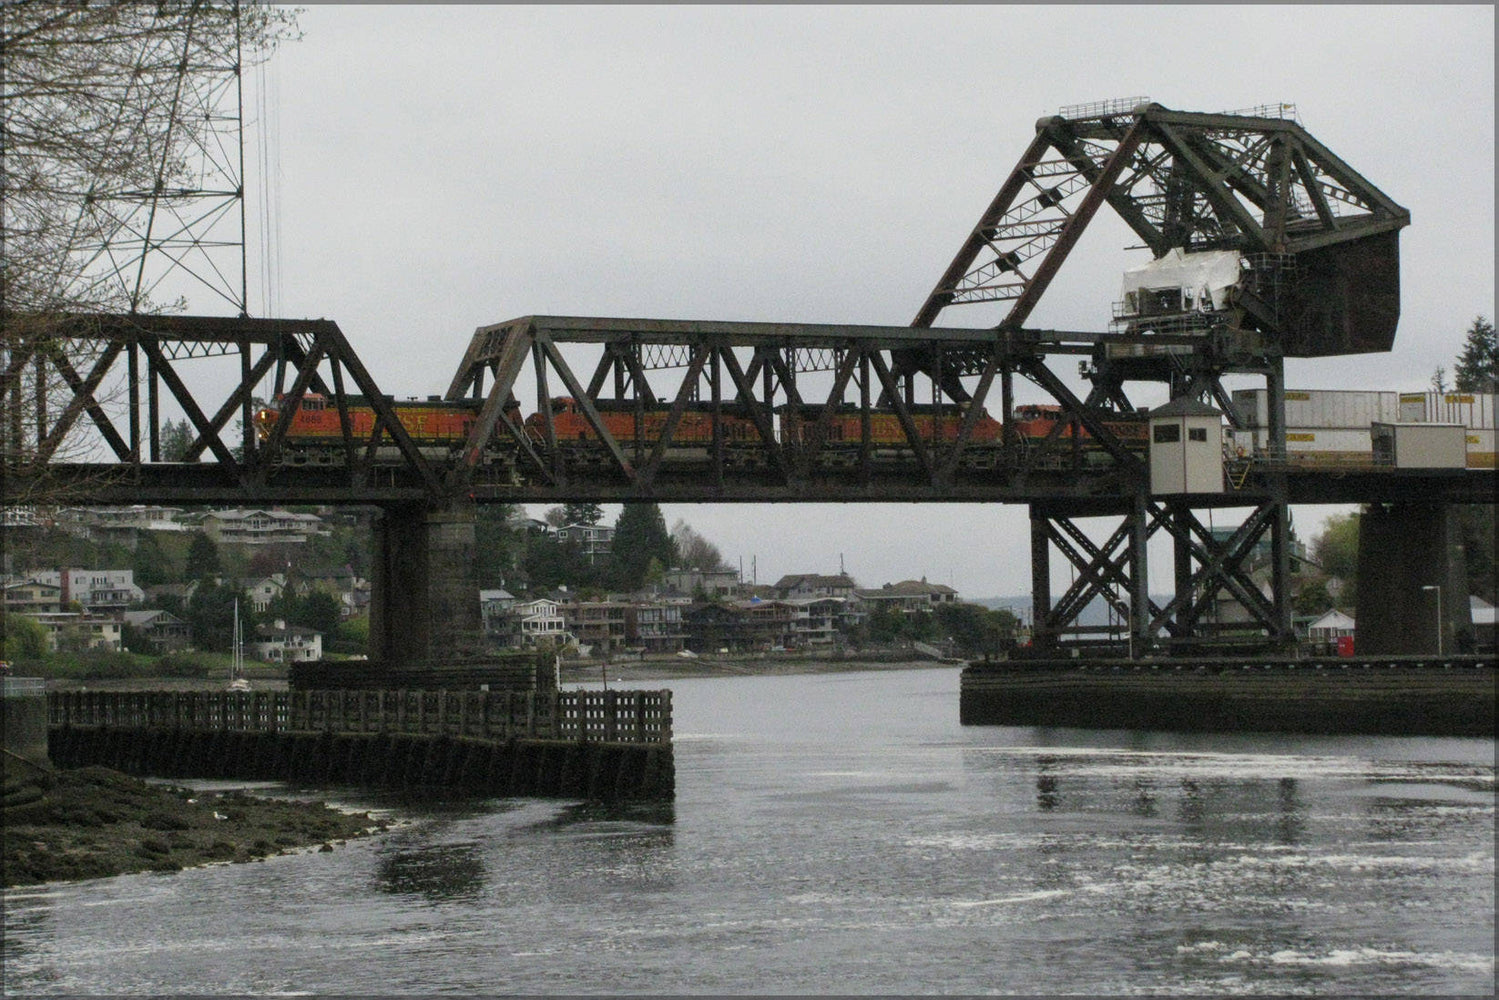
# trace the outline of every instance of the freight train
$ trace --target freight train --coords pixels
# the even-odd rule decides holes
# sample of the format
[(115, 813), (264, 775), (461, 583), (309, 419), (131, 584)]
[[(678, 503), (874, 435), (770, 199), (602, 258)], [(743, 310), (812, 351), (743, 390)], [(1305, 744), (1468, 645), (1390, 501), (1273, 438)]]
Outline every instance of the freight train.
[[(819, 469), (850, 468), (860, 463), (864, 448), (863, 417), (856, 407), (841, 408), (825, 420), (822, 406), (780, 407), (760, 414), (771, 434), (790, 450), (813, 450)], [(423, 456), (437, 461), (457, 458), (478, 418), (478, 400), (446, 401), (433, 397), (424, 400), (391, 401), (395, 413)], [(284, 465), (342, 465), (345, 453), (344, 433), (336, 406), (323, 395), (307, 393), (284, 436), (278, 461)], [(564, 461), (573, 468), (610, 465), (610, 455), (580, 405), (572, 397), (555, 397), (549, 401), (551, 435)], [(593, 404), (600, 420), (620, 448), (652, 450), (670, 417), (671, 407), (600, 400)], [(722, 450), (727, 467), (745, 470), (763, 468), (768, 462), (755, 412), (743, 403), (724, 403), (719, 406)], [(1051, 453), (1059, 464), (1070, 460), (1074, 428), (1057, 405), (1033, 404), (1016, 407), (1013, 437), (1022, 454), (1053, 438)], [(714, 446), (712, 405), (698, 402), (683, 408), (661, 461), (669, 467), (710, 463)], [(907, 464), (916, 459), (899, 416), (892, 410), (876, 410), (869, 417), (869, 460), (876, 464)], [(954, 444), (967, 417), (963, 406), (913, 406), (907, 409), (916, 432), (927, 447)], [(983, 410), (975, 417), (961, 461), (962, 468), (978, 470), (998, 468), (1003, 454), (1004, 434), (1000, 423)], [(362, 396), (347, 398), (350, 440), (359, 454), (373, 435), (374, 411)], [(1144, 415), (1107, 420), (1104, 424), (1133, 450), (1144, 451), (1146, 439)], [(547, 449), (548, 417), (537, 411), (520, 423), (518, 408), (509, 411), (537, 449)], [(513, 463), (515, 445), (503, 434), (496, 436), (480, 462), (485, 465)], [(258, 440), (267, 441), (280, 415), (279, 402), (253, 414)], [(1085, 429), (1077, 428), (1080, 450), (1090, 465), (1108, 462), (1107, 454)], [(400, 452), (385, 434), (375, 450), (376, 464), (400, 461)]]
[[(1495, 468), (1495, 396), (1491, 393), (1410, 393), (1321, 390), (1286, 390), (1286, 462), (1295, 465), (1353, 468), (1385, 465), (1384, 455), (1376, 455), (1373, 425), (1462, 425), (1466, 468)], [(817, 468), (832, 470), (857, 466), (864, 458), (864, 418), (856, 406), (841, 407), (825, 420), (822, 406), (764, 408), (758, 415), (746, 404), (725, 402), (719, 406), (722, 450), (726, 467), (752, 471), (768, 463), (760, 428), (762, 424), (788, 451), (814, 451)], [(1010, 435), (1021, 458), (1045, 449), (1043, 464), (1065, 467), (1079, 456), (1086, 467), (1106, 466), (1113, 460), (1087, 430), (1069, 419), (1055, 403), (1017, 405)], [(392, 401), (396, 415), (424, 457), (440, 462), (458, 457), (478, 417), (480, 401), (429, 399)], [(290, 465), (338, 465), (344, 462), (345, 440), (337, 409), (325, 396), (307, 393), (284, 437), (279, 462)], [(571, 468), (608, 467), (611, 457), (576, 399), (558, 396), (549, 401), (551, 433), (560, 454)], [(669, 418), (672, 407), (600, 400), (593, 405), (602, 423), (623, 450), (653, 449)], [(1237, 425), (1225, 430), (1226, 459), (1270, 459), (1266, 390), (1250, 389), (1232, 393)], [(713, 406), (696, 401), (683, 408), (662, 458), (664, 466), (691, 467), (713, 461)], [(868, 460), (877, 465), (910, 465), (916, 459), (899, 416), (883, 408), (869, 414)], [(1004, 463), (1005, 434), (1001, 423), (982, 410), (975, 418), (959, 464), (966, 470), (995, 469)], [(915, 405), (906, 411), (925, 446), (940, 449), (955, 442), (968, 416), (962, 405), (942, 407)], [(1147, 414), (1111, 415), (1101, 422), (1127, 449), (1143, 456), (1148, 446)], [(360, 455), (373, 434), (374, 412), (363, 397), (349, 396), (349, 440)], [(541, 451), (548, 445), (547, 417), (538, 411), (521, 422), (518, 406), (506, 413)], [(497, 434), (480, 458), (481, 465), (513, 465), (516, 445), (505, 434)], [(253, 418), (260, 441), (268, 440), (280, 412), (276, 405), (258, 411)], [(399, 452), (387, 434), (381, 436), (374, 457), (377, 464), (401, 461)]]

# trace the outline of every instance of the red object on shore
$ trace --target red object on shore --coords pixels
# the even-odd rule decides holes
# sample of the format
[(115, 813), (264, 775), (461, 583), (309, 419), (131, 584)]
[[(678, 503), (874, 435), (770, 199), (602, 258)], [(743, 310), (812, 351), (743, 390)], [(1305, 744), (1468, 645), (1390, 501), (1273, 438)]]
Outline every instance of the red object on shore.
[(1354, 636), (1337, 636), (1336, 641), (1337, 656), (1346, 658), (1354, 656)]

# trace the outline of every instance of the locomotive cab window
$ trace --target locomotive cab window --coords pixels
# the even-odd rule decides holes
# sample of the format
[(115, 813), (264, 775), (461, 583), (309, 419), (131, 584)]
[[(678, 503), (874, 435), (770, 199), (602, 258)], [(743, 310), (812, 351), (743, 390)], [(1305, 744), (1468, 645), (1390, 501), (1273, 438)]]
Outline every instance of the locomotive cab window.
[(1174, 443), (1180, 441), (1180, 427), (1175, 424), (1161, 424), (1154, 427), (1153, 432), (1153, 443)]

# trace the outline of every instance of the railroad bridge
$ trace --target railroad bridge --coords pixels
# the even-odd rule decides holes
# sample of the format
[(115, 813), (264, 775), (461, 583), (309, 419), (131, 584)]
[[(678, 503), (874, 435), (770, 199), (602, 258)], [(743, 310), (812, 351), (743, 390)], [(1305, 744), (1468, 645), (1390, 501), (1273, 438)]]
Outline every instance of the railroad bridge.
[[(1449, 505), (1494, 502), (1495, 471), (1366, 460), (1332, 467), (1300, 464), (1286, 442), (1284, 360), (1390, 350), (1399, 313), (1398, 235), (1410, 214), (1278, 109), (1212, 115), (1115, 102), (1048, 116), (908, 326), (878, 326), (527, 316), (479, 327), (445, 389), (405, 403), (383, 394), (341, 328), (330, 320), (128, 315), (61, 317), (6, 339), (3, 361), (7, 498), (65, 495), (70, 503), (339, 504), (378, 507), (371, 656), (392, 663), (436, 662), (453, 638), (479, 629), (470, 563), (474, 504), (582, 500), (627, 502), (952, 501), (1026, 504), (1030, 511), (1036, 644), (1064, 646), (1084, 607), (1101, 595), (1128, 624), (1131, 655), (1201, 649), (1222, 640), (1206, 609), (1224, 591), (1245, 607), (1258, 643), (1281, 648), (1291, 641), (1289, 506), (1296, 503), (1382, 504), (1368, 524), (1364, 599), (1393, 608), (1421, 608), (1420, 587), (1460, 592)], [(1102, 331), (1037, 329), (1028, 319), (1091, 220), (1109, 208), (1151, 253)], [(1256, 447), (1215, 453), (1212, 482), (1167, 489), (1153, 479), (1149, 413), (1135, 399), (1164, 387), (1171, 408), (1219, 413), (1231, 430), (1248, 426), (1223, 379), (1259, 385), (1269, 403)], [(1433, 629), (1393, 613), (1360, 641), (1366, 653), (1422, 651)], [(1162, 531), (1172, 539), (1174, 592), (1161, 604), (1147, 592), (1147, 541)], [(193, 432), (186, 454), (163, 460), (163, 408), (183, 413)], [(1247, 557), (1267, 537), (1273, 557), (1269, 597), (1247, 576)], [(1226, 540), (1205, 528), (1201, 513), (1223, 507), (1249, 511)], [(975, 304), (999, 313), (978, 326), (944, 325), (945, 311)], [(1058, 554), (1078, 570), (1066, 593), (1053, 595), (1051, 565)], [(1076, 522), (1101, 516), (1117, 526), (1099, 544)], [(1460, 603), (1450, 600), (1443, 633), (1451, 637)], [(1057, 374), (1076, 364), (1087, 389)]]

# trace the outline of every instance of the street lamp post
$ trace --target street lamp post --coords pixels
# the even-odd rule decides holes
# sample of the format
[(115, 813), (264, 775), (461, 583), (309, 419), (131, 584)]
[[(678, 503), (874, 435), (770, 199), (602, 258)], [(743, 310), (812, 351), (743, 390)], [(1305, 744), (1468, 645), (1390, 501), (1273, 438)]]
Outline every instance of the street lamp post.
[(1443, 646), (1442, 592), (1441, 585), (1424, 585), (1420, 588), (1424, 591), (1435, 591), (1436, 597), (1436, 618), (1438, 653), (1439, 658), (1444, 655)]

